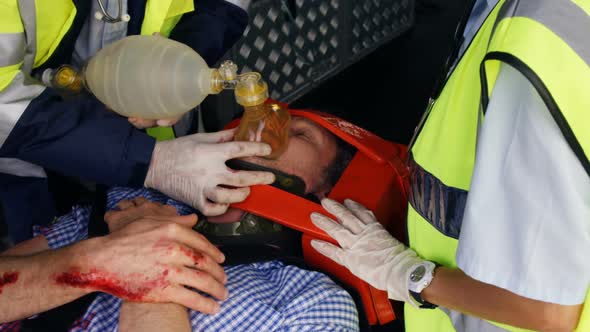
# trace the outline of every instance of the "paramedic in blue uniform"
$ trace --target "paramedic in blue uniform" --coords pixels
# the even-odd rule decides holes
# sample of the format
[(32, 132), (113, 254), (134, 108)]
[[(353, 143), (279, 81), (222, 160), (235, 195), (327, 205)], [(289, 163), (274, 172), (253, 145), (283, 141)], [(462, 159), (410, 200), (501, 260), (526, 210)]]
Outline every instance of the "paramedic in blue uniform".
[[(120, 1), (111, 0), (93, 1), (61, 0), (49, 4), (20, 1), (0, 1), (2, 27), (0, 33), (0, 197), (6, 222), (13, 241), (19, 242), (30, 237), (31, 224), (47, 224), (56, 213), (48, 187), (47, 170), (66, 176), (102, 184), (154, 188), (195, 207), (207, 215), (223, 214), (229, 203), (243, 200), (249, 193), (249, 186), (274, 181), (270, 173), (230, 172), (225, 165), (225, 160), (241, 156), (265, 155), (271, 148), (263, 143), (231, 142), (232, 133), (225, 132), (188, 136), (160, 143), (139, 129), (162, 124), (172, 125), (174, 121), (151, 121), (124, 118), (107, 110), (104, 105), (92, 97), (63, 98), (53, 89), (43, 86), (38, 79), (44, 70), (68, 63), (80, 66), (101, 48), (128, 35), (145, 34), (148, 25), (169, 29), (169, 37), (190, 46), (212, 65), (239, 39), (248, 21), (246, 10), (250, 0), (169, 0), (165, 1), (141, 0), (121, 0), (122, 11), (117, 15)], [(116, 19), (111, 23), (105, 12)]]

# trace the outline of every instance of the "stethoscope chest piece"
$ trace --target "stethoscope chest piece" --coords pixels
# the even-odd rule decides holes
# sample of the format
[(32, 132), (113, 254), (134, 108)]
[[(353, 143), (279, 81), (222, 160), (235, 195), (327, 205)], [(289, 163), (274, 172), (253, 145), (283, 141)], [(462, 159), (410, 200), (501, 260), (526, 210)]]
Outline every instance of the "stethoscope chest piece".
[(130, 22), (130, 14), (122, 14), (123, 10), (122, 9), (122, 0), (118, 0), (118, 12), (116, 17), (111, 16), (107, 11), (102, 1), (103, 0), (96, 0), (100, 8), (100, 11), (96, 11), (94, 15), (95, 19), (103, 21), (107, 23)]

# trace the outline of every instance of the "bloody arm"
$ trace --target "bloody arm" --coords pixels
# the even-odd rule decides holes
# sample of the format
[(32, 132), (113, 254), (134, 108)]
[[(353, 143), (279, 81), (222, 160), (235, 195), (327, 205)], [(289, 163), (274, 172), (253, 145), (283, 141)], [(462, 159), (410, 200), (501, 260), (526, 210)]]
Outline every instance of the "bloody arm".
[[(0, 258), (0, 322), (7, 322), (25, 318), (37, 313), (45, 311), (76, 299), (92, 291), (90, 288), (83, 288), (67, 287), (55, 281), (55, 277), (74, 266), (82, 264), (81, 260), (86, 260), (84, 253), (89, 244), (85, 241), (72, 246), (53, 251), (48, 250), (30, 255), (14, 250), (13, 255), (3, 254)], [(40, 240), (35, 240), (34, 244)]]
[(21, 319), (71, 301), (92, 291), (101, 291), (129, 301), (175, 303), (206, 313), (215, 313), (219, 306), (214, 300), (187, 289), (186, 286), (200, 290), (219, 299), (225, 299), (228, 294), (223, 285), (225, 276), (222, 268), (217, 264), (223, 261), (223, 255), (201, 235), (180, 224), (195, 224), (196, 216), (154, 217), (129, 223), (119, 230), (106, 236), (89, 239), (55, 251), (49, 250), (26, 256), (0, 256), (0, 323)]
[(36, 254), (50, 249), (47, 240), (44, 236), (41, 235), (34, 238), (20, 243), (16, 245), (1, 253), (0, 252), (0, 257), (5, 256), (23, 256)]

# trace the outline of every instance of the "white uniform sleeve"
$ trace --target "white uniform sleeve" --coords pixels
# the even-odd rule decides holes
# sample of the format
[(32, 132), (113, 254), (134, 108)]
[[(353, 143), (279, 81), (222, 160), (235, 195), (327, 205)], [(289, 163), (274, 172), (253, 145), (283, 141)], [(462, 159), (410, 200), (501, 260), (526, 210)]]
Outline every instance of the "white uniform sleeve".
[(484, 122), (480, 129), (475, 168), (460, 235), (457, 256), (458, 266), (468, 275), (480, 281), (500, 287), (527, 298), (565, 305), (583, 304), (590, 281), (590, 179), (567, 143), (539, 95), (525, 77), (508, 65), (503, 65), (491, 97)]

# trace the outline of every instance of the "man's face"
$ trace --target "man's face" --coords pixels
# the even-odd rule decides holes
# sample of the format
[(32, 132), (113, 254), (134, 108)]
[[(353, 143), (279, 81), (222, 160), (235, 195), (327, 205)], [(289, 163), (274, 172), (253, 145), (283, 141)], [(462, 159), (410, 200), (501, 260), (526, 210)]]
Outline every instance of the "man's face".
[[(329, 166), (336, 156), (337, 152), (337, 145), (335, 137), (328, 131), (312, 121), (302, 117), (292, 117), (289, 130), (290, 138), (286, 151), (277, 159), (273, 160), (257, 157), (244, 158), (245, 161), (275, 169), (299, 177), (306, 183), (305, 194), (311, 193), (320, 199), (326, 196), (330, 188), (326, 188), (323, 184), (323, 175), (325, 169)], [(231, 207), (224, 215), (207, 218), (209, 222), (217, 223), (232, 222), (239, 221), (245, 212)]]
[(337, 145), (335, 137), (328, 131), (312, 121), (302, 117), (292, 117), (289, 131), (290, 139), (286, 150), (277, 160), (272, 160), (256, 157), (245, 158), (246, 161), (271, 168), (300, 177), (306, 183), (306, 193), (312, 193), (321, 198), (326, 194), (329, 188), (323, 188), (323, 177), (324, 171), (336, 157), (337, 151)]

